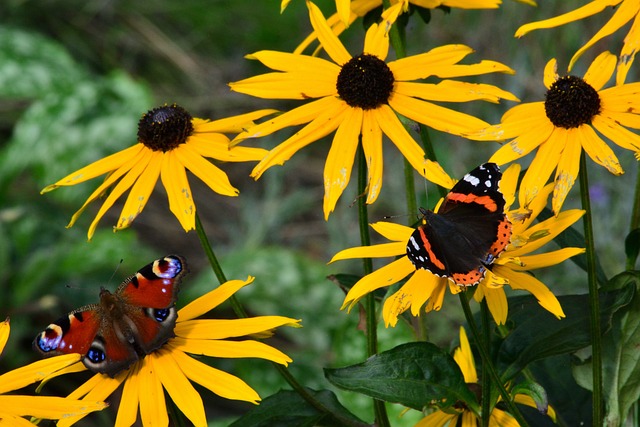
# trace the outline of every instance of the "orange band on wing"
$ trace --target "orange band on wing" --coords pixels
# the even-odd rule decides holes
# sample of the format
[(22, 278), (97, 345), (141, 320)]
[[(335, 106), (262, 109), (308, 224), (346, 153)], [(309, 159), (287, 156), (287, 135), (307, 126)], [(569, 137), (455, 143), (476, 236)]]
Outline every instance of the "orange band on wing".
[(498, 208), (494, 200), (489, 196), (479, 196), (472, 194), (449, 193), (446, 200), (448, 200), (466, 203), (476, 203), (481, 205), (485, 207), (491, 212), (496, 212)]
[(420, 236), (425, 249), (429, 256), (430, 260), (437, 268), (441, 270), (445, 270), (444, 264), (438, 259), (432, 250), (430, 243), (424, 231), (424, 227), (420, 227), (419, 230)]

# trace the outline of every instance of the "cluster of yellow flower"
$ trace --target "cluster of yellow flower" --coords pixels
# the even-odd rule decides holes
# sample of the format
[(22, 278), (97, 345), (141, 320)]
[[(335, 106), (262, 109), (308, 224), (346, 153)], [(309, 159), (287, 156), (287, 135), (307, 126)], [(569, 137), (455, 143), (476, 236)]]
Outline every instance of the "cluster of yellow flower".
[[(225, 162), (258, 162), (250, 175), (257, 180), (273, 165), (282, 165), (305, 146), (333, 134), (324, 169), (324, 217), (328, 219), (349, 182), (357, 150), (361, 146), (367, 166), (366, 203), (373, 204), (383, 192), (383, 133), (396, 147), (414, 170), (426, 179), (450, 189), (456, 184), (435, 161), (426, 158), (425, 151), (413, 138), (403, 122), (409, 120), (439, 131), (479, 141), (508, 141), (487, 160), (502, 166), (536, 152), (520, 183), (521, 165), (513, 164), (506, 169), (499, 187), (506, 202), (504, 210), (512, 226), (510, 244), (488, 263), (473, 297), (479, 302), (485, 300), (497, 325), (505, 324), (508, 314), (505, 286), (530, 292), (546, 310), (559, 318), (565, 317), (561, 304), (545, 284), (527, 272), (554, 265), (585, 251), (581, 248), (565, 248), (541, 253), (537, 251), (581, 218), (585, 211), (561, 209), (578, 176), (584, 154), (616, 176), (624, 172), (606, 139), (640, 157), (640, 137), (630, 129), (640, 129), (640, 83), (624, 83), (640, 41), (640, 3), (636, 0), (593, 1), (566, 15), (520, 27), (518, 37), (536, 29), (556, 26), (598, 13), (607, 6), (619, 6), (612, 19), (571, 60), (570, 68), (585, 50), (632, 19), (633, 23), (619, 57), (606, 51), (597, 56), (583, 76), (559, 75), (555, 58), (544, 67), (543, 82), (547, 90), (545, 100), (519, 104), (505, 113), (500, 123), (492, 125), (476, 117), (442, 106), (439, 102), (520, 101), (515, 95), (492, 85), (460, 81), (465, 77), (496, 73), (515, 73), (509, 66), (488, 59), (472, 64), (461, 63), (473, 50), (468, 46), (457, 44), (435, 47), (425, 52), (388, 61), (392, 30), (397, 18), (411, 7), (497, 8), (501, 0), (336, 0), (336, 14), (327, 19), (313, 2), (307, 2), (313, 32), (295, 52), (259, 51), (248, 56), (274, 71), (231, 83), (231, 90), (261, 98), (299, 100), (301, 105), (286, 112), (263, 110), (217, 120), (197, 119), (179, 105), (164, 105), (147, 112), (140, 120), (136, 145), (77, 170), (44, 189), (42, 193), (108, 175), (71, 219), (71, 227), (89, 204), (108, 194), (87, 232), (90, 240), (101, 218), (125, 192), (129, 192), (114, 230), (127, 228), (144, 209), (159, 178), (168, 195), (169, 207), (186, 232), (197, 228), (196, 206), (186, 173), (187, 169), (216, 193), (227, 196), (239, 195), (225, 173), (207, 159)], [(195, 319), (226, 300), (254, 279), (229, 281), (180, 310), (173, 340), (113, 378), (99, 373), (66, 398), (53, 398), (0, 395), (0, 425), (32, 425), (21, 416), (60, 419), (59, 425), (71, 425), (91, 411), (105, 407), (101, 402), (124, 383), (117, 425), (130, 425), (136, 421), (138, 405), (144, 425), (168, 425), (162, 387), (194, 426), (207, 425), (202, 400), (189, 381), (193, 381), (225, 398), (259, 402), (259, 395), (239, 378), (198, 362), (184, 353), (221, 357), (258, 357), (285, 365), (292, 360), (283, 353), (256, 340), (228, 341), (224, 339), (260, 333), (284, 325), (297, 326), (298, 320), (273, 315), (232, 321)], [(416, 228), (387, 222), (378, 222), (370, 226), (391, 243), (350, 248), (337, 253), (330, 262), (354, 258), (397, 257), (391, 263), (363, 277), (348, 291), (342, 308), (351, 308), (372, 291), (409, 279), (383, 301), (382, 314), (386, 326), (395, 326), (400, 315), (410, 309), (412, 315), (441, 309), (446, 289), (455, 294), (465, 290), (449, 278), (416, 266), (407, 256), (407, 246)], [(34, 382), (85, 369), (79, 361), (83, 355), (73, 354), (48, 359), (0, 376), (0, 392), (16, 390)], [(337, 37), (346, 27), (383, 3), (386, 7), (379, 20), (367, 28), (362, 52), (352, 56)], [(270, 151), (241, 145), (250, 140), (270, 135), (289, 127), (300, 128)], [(456, 357), (469, 383), (478, 382), (465, 334)], [(437, 412), (423, 419), (419, 425), (445, 425), (453, 416)], [(328, 58), (301, 53), (316, 39)], [(535, 222), (550, 199), (554, 217)], [(8, 337), (9, 321), (0, 326), (0, 352)], [(605, 88), (617, 68), (616, 85)], [(520, 402), (533, 406), (534, 402), (522, 396)], [(503, 419), (495, 425), (513, 425)], [(282, 0), (283, 11), (290, 1)]]

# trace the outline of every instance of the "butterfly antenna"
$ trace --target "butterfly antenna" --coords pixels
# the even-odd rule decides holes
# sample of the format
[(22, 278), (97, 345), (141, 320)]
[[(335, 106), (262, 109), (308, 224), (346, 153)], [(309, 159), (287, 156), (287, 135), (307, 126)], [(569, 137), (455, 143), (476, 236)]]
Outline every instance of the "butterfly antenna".
[(123, 263), (123, 259), (120, 259), (120, 260), (110, 277), (107, 283), (111, 283), (113, 280), (116, 274), (120, 268)]

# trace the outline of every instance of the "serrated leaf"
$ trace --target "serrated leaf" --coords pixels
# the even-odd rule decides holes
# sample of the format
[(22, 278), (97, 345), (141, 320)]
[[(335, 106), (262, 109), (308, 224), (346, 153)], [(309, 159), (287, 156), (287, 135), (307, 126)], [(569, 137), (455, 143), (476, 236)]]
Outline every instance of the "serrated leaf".
[(478, 404), (474, 395), (467, 386), (460, 368), (450, 354), (431, 343), (425, 342), (414, 342), (401, 345), (371, 357), (362, 363), (343, 368), (333, 369), (325, 369), (325, 376), (333, 384), (342, 389), (361, 393), (385, 401), (397, 403), (419, 410), (428, 405), (436, 405), (443, 408), (449, 407), (459, 402), (463, 402), (476, 413), (478, 409)]
[[(631, 407), (640, 397), (640, 353), (637, 349), (640, 344), (640, 283), (640, 271), (627, 271), (614, 277), (606, 286), (616, 289), (632, 286), (636, 291), (630, 304), (614, 314), (611, 330), (602, 337), (603, 361), (603, 388), (608, 391), (605, 395), (607, 412), (605, 416), (605, 424), (611, 426), (621, 425), (626, 418)], [(591, 389), (592, 369), (592, 364), (589, 362), (575, 367), (573, 371), (578, 383), (587, 389)]]
[(316, 391), (305, 387), (305, 391), (315, 398), (328, 411), (323, 413), (301, 397), (296, 391), (283, 390), (266, 398), (258, 405), (228, 427), (268, 427), (272, 426), (287, 427), (339, 426), (362, 427), (367, 427), (368, 425), (344, 408), (337, 399), (333, 392), (326, 390)]
[[(550, 356), (573, 352), (590, 345), (589, 320), (589, 295), (567, 295), (558, 297), (566, 316), (562, 319), (558, 319), (539, 305), (535, 297), (527, 296), (509, 298), (509, 309), (510, 321), (516, 326), (501, 343), (498, 353), (499, 363), (507, 368), (503, 370), (503, 378), (506, 382), (514, 377), (531, 362)], [(621, 289), (608, 292), (600, 291), (600, 300), (601, 326), (603, 332), (610, 328), (613, 313), (630, 302), (634, 294), (634, 289), (628, 286)]]
[(72, 86), (75, 82), (87, 78), (86, 73), (72, 58), (63, 46), (34, 32), (28, 32), (5, 26), (0, 26), (0, 97), (11, 98), (41, 98), (60, 89)]

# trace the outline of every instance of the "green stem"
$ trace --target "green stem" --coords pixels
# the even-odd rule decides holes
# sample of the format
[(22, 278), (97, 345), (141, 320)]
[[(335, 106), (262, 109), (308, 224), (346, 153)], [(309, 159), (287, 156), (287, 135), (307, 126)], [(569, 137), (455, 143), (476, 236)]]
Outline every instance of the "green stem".
[(596, 265), (592, 217), (592, 213), (590, 203), (587, 167), (585, 153), (581, 152), (579, 178), (582, 206), (586, 213), (583, 218), (585, 243), (586, 243), (587, 270), (588, 276), (590, 321), (590, 329), (592, 349), (593, 401), (592, 409), (593, 425), (602, 425), (602, 404), (603, 400), (602, 387), (602, 351), (600, 317), (600, 307), (596, 269)]
[[(637, 172), (635, 194), (633, 198), (633, 202), (632, 213), (630, 223), (630, 232), (639, 228), (640, 228), (640, 166)], [(631, 258), (633, 257), (628, 257), (626, 261), (626, 270), (632, 270), (635, 268), (636, 260)]]
[[(482, 358), (482, 407), (482, 426), (489, 426), (490, 413), (491, 409), (491, 378), (488, 374), (488, 361)], [(482, 333), (484, 346), (487, 348), (491, 348), (491, 333), (490, 326), (489, 311), (486, 299), (483, 299), (480, 305), (481, 309)]]
[[(358, 209), (359, 227), (361, 242), (362, 246), (370, 246), (370, 239), (368, 219), (368, 213), (365, 195), (367, 184), (367, 165), (362, 144), (359, 144), (357, 152), (358, 164)], [(364, 307), (366, 318), (367, 354), (371, 356), (377, 353), (377, 324), (374, 294), (370, 293), (364, 297)], [(384, 401), (373, 399), (376, 425), (382, 427), (390, 426)], [(363, 267), (365, 275), (371, 274), (373, 270), (372, 260), (369, 258), (363, 258)]]
[[(492, 362), (485, 343), (481, 338), (467, 298), (467, 292), (462, 291), (458, 294), (469, 328), (474, 339), (484, 364), (486, 360), (486, 370), (497, 389), (509, 411), (519, 424), (520, 427), (528, 427), (528, 424), (512, 400), (509, 394), (505, 388)], [(486, 373), (483, 370), (483, 375)]]
[[(274, 362), (271, 363), (279, 373), (292, 388), (308, 403), (318, 411), (327, 415), (330, 419), (334, 421), (332, 424), (349, 426), (350, 427), (356, 427), (360, 424), (355, 424), (350, 420), (341, 418), (335, 415), (331, 409), (325, 406), (312, 395), (293, 377), (286, 367)], [(209, 241), (198, 214), (196, 212), (196, 231), (203, 249), (206, 254), (212, 269), (221, 285), (227, 281), (226, 277)], [(242, 305), (233, 294), (229, 299), (234, 311), (239, 318), (247, 318), (248, 314)]]
[[(196, 211), (195, 217), (196, 221), (196, 231), (203, 249), (208, 259), (212, 269), (218, 280), (219, 284), (223, 284), (227, 281), (226, 277), (211, 246), (200, 219)], [(234, 294), (229, 299), (229, 300), (236, 315), (240, 318), (244, 318), (248, 317), (247, 313)]]

